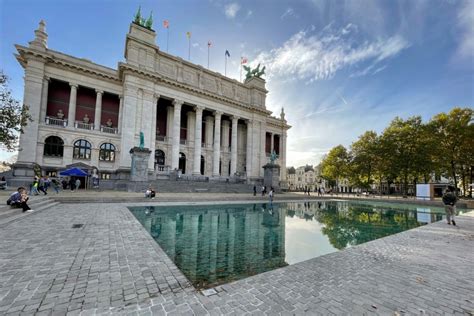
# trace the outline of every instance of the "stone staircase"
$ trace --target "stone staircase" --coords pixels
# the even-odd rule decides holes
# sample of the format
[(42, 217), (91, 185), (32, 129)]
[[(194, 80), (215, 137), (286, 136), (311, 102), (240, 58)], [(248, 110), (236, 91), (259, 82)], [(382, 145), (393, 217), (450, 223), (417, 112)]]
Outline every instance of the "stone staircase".
[(128, 190), (136, 192), (144, 192), (150, 184), (157, 192), (168, 193), (200, 193), (198, 192), (207, 193), (253, 193), (253, 185), (244, 183), (240, 183), (221, 181), (190, 181), (182, 179), (175, 180), (177, 181), (167, 180), (157, 180), (146, 182), (137, 182), (135, 183), (126, 181), (116, 184), (116, 189), (124, 191)]
[(57, 205), (60, 203), (58, 202), (48, 196), (39, 195), (37, 196), (33, 196), (29, 198), (28, 204), (34, 212), (22, 212), (22, 208), (12, 208), (7, 205), (0, 207), (0, 227), (1, 227), (13, 221), (17, 220), (35, 213)]

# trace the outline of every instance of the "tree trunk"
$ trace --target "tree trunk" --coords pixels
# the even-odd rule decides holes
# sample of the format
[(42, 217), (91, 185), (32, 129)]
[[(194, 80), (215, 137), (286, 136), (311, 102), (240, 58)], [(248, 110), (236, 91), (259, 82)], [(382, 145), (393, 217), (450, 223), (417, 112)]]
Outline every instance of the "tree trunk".
[(462, 181), (463, 195), (465, 198), (466, 194), (466, 175), (464, 166), (461, 166), (461, 173)]
[(457, 192), (457, 179), (456, 175), (455, 164), (454, 160), (451, 160), (451, 171), (454, 182), (454, 186), (455, 186)]
[(473, 172), (474, 166), (470, 166), (470, 182), (469, 197), (471, 198), (473, 197), (472, 194), (474, 182), (473, 181)]

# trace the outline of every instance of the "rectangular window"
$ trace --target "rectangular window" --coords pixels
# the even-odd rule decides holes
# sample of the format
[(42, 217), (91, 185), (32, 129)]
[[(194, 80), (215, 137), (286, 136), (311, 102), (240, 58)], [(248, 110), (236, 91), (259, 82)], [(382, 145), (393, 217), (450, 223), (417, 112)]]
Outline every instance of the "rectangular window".
[(101, 173), (100, 178), (100, 179), (105, 180), (109, 180), (111, 178), (111, 174), (107, 173)]

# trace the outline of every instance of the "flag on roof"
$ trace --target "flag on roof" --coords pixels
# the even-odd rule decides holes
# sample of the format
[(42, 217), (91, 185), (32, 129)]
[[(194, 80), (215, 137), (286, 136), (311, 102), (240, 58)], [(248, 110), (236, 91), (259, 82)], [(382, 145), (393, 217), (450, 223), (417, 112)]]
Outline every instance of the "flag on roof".
[(230, 58), (230, 54), (228, 50), (227, 51), (226, 49), (225, 54), (228, 58), (229, 56)]
[(241, 57), (241, 64), (246, 64), (248, 61), (249, 60), (245, 57)]
[(163, 22), (163, 26), (166, 28), (169, 28), (169, 21), (168, 20), (164, 20)]
[(189, 32), (186, 32), (186, 36), (189, 38), (191, 38), (191, 32), (187, 31)]

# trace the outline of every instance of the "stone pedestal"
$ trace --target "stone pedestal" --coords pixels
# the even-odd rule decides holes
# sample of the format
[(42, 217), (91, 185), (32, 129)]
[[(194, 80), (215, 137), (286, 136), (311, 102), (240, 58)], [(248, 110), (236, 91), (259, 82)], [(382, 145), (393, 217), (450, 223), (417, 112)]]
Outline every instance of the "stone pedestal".
[(151, 151), (147, 148), (134, 147), (130, 151), (131, 156), (131, 160), (130, 181), (140, 182), (148, 181), (148, 163), (150, 156)]
[(268, 192), (271, 186), (272, 187), (276, 190), (274, 191), (280, 191), (280, 166), (275, 164), (267, 163), (269, 164), (267, 164), (263, 166), (264, 170), (264, 186), (268, 187), (266, 188)]

